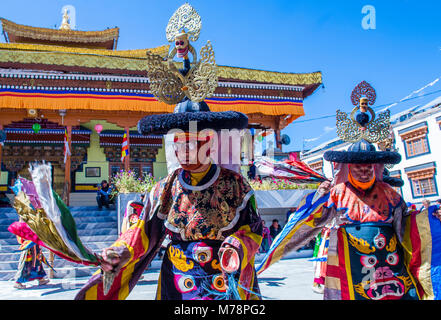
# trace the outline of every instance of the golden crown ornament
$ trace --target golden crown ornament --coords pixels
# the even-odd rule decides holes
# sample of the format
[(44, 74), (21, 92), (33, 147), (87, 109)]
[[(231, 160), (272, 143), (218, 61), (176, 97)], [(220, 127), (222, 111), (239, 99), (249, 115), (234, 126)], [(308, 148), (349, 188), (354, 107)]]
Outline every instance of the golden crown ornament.
[[(200, 53), (201, 59), (197, 61), (197, 56), (196, 51), (189, 41), (196, 41), (199, 37), (202, 25), (200, 16), (192, 6), (186, 3), (177, 9), (170, 19), (166, 29), (166, 37), (169, 42), (174, 42), (174, 46), (165, 60), (159, 55), (147, 52), (147, 72), (150, 84), (150, 91), (158, 100), (171, 105), (176, 104), (186, 97), (195, 102), (201, 102), (206, 98), (212, 96), (218, 84), (217, 68), (214, 56), (214, 51), (210, 42), (201, 48)], [(175, 56), (183, 59), (183, 69), (178, 69), (177, 63), (173, 60)], [(193, 61), (191, 64), (187, 53), (191, 53), (193, 57)]]
[(374, 105), (376, 98), (376, 94), (374, 89), (370, 84), (365, 81), (361, 81), (353, 90), (351, 96), (351, 100), (354, 107), (349, 116), (347, 113), (337, 110), (336, 122), (337, 132), (338, 136), (344, 141), (353, 143), (363, 139), (371, 143), (378, 143), (387, 139), (390, 135), (391, 126), (390, 123), (390, 111), (386, 110), (385, 112), (379, 113), (377, 118), (374, 110), (368, 105)]

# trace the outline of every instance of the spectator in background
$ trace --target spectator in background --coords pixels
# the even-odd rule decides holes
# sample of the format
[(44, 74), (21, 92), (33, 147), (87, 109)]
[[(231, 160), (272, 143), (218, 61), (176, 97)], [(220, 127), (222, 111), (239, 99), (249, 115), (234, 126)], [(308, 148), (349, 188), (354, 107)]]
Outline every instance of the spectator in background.
[(282, 228), (279, 224), (278, 220), (276, 219), (275, 218), (272, 222), (272, 224), (269, 229), (270, 229), (270, 234), (273, 241), (277, 235), (281, 232)]
[(286, 214), (286, 219), (285, 223), (286, 223), (291, 215), (292, 214), (296, 212), (297, 210), (297, 208), (295, 207), (293, 207), (289, 209)]
[(425, 198), (422, 202), (422, 206), (423, 205), (420, 210), (420, 212), (424, 210), (428, 210), (428, 209), (430, 206), (430, 201), (426, 199)]
[(254, 180), (256, 177), (256, 166), (255, 166), (253, 161), (250, 161), (250, 165), (248, 173), (248, 177), (250, 180)]
[(416, 205), (411, 203), (412, 202), (407, 202), (407, 209), (409, 213), (416, 213), (420, 212), (418, 210), (417, 212)]
[(262, 237), (263, 237), (260, 249), (259, 251), (262, 253), (264, 253), (268, 252), (272, 242), (271, 240), (270, 231), (266, 224), (264, 220), (262, 220), (263, 228), (263, 232)]
[(107, 209), (109, 209), (109, 206), (110, 200), (109, 200), (111, 193), (112, 190), (106, 180), (103, 180), (98, 188), (97, 196), (97, 200), (98, 208), (100, 211), (104, 205)]
[(436, 202), (436, 206), (439, 208), (441, 208), (441, 199), (438, 199)]

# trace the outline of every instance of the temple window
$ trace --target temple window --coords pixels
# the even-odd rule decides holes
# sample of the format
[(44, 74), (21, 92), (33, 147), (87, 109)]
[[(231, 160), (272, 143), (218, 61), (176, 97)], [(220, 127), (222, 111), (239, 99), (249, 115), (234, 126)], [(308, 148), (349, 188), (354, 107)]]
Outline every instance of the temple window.
[(323, 158), (318, 159), (320, 160), (314, 160), (308, 163), (309, 167), (315, 171), (321, 174), (323, 174)]
[(421, 196), (436, 195), (437, 193), (435, 183), (435, 181), (433, 177), (429, 178), (412, 180), (414, 195), (417, 196)]
[(408, 157), (414, 156), (427, 153), (429, 152), (428, 144), (426, 136), (422, 138), (419, 138), (406, 141), (406, 149)]
[(437, 187), (435, 178), (436, 172), (435, 166), (435, 162), (425, 163), (427, 164), (418, 165), (413, 167), (405, 168), (405, 171), (409, 179), (411, 186), (413, 198), (429, 196), (434, 196), (438, 195)]
[(408, 128), (403, 129), (398, 132), (403, 142), (405, 149), (406, 159), (430, 153), (429, 143), (428, 142), (427, 135), (428, 131), (426, 122), (422, 122)]

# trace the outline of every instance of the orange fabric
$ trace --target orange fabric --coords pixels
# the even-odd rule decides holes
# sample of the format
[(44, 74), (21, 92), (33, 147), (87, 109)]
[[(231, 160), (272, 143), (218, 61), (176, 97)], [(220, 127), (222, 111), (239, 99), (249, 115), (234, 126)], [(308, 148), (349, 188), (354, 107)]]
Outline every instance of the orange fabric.
[[(163, 103), (152, 96), (127, 94), (122, 93), (114, 94), (99, 93), (59, 92), (52, 93), (47, 91), (25, 90), (0, 90), (0, 104), (2, 108), (27, 109), (31, 108), (56, 110), (65, 109), (100, 110), (114, 111), (118, 110), (139, 111), (157, 113), (169, 113), (173, 112), (174, 106)], [(290, 121), (293, 121), (299, 117), (304, 115), (303, 102), (289, 101), (255, 100), (235, 100), (205, 99), (212, 112), (233, 110), (249, 114), (259, 113), (267, 115), (291, 115)]]
[(350, 167), (349, 165), (348, 176), (348, 181), (355, 187), (362, 190), (366, 190), (368, 189), (374, 184), (375, 180), (375, 171), (373, 178), (369, 181), (364, 183), (357, 180), (353, 177), (351, 173)]
[(390, 209), (392, 207), (397, 207), (402, 200), (400, 195), (390, 186), (386, 183), (378, 180), (373, 186), (371, 190), (362, 196), (360, 191), (358, 191), (345, 183), (340, 183), (331, 189), (329, 201), (326, 206), (329, 207), (334, 205), (338, 208), (344, 208), (344, 216), (349, 218), (353, 221), (363, 222), (392, 222), (393, 218)]

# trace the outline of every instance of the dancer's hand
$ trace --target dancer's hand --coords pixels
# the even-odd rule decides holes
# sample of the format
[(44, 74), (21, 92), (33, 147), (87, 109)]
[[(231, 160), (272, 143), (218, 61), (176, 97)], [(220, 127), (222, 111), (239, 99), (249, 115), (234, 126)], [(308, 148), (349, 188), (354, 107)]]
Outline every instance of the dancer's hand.
[(324, 180), (319, 186), (317, 191), (323, 195), (329, 193), (331, 188), (331, 181), (327, 180)]
[(240, 260), (238, 251), (233, 247), (227, 244), (225, 246), (219, 249), (220, 265), (223, 271), (227, 273), (231, 273), (237, 271), (239, 268), (240, 264)]
[(104, 248), (102, 252), (101, 269), (106, 272), (114, 272), (120, 264), (121, 262), (121, 257), (111, 248)]

